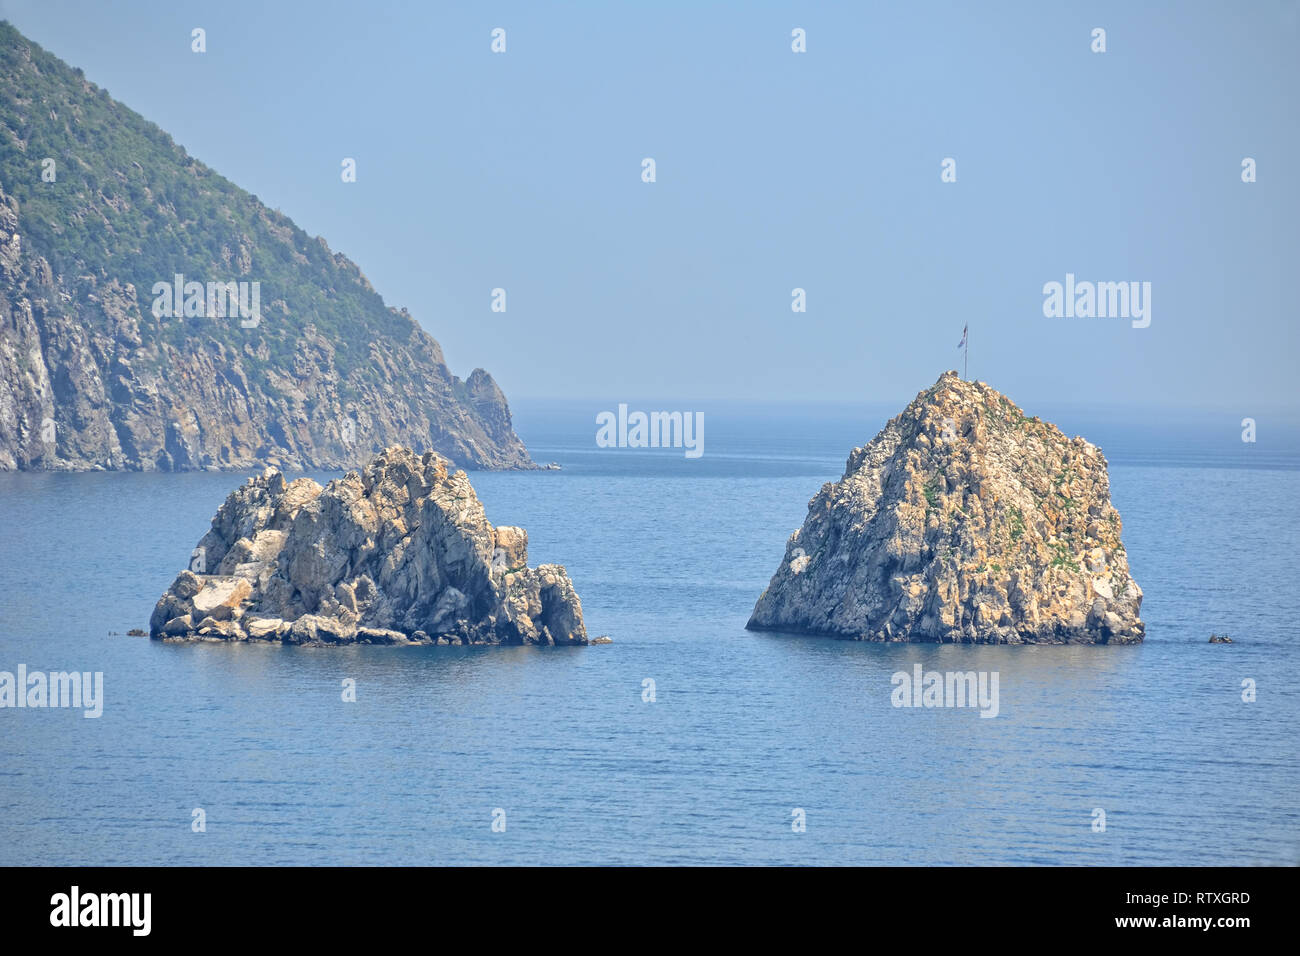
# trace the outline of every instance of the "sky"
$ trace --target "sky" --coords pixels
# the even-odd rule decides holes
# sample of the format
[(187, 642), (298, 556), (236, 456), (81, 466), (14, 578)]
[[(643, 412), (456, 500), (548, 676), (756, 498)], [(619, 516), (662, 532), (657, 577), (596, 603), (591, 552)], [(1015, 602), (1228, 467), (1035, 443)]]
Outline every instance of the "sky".
[[(454, 373), (487, 367), (510, 397), (904, 401), (962, 362), (957, 343), (969, 323), (970, 372), (1017, 400), (1159, 410), (1297, 411), (1295, 277), (1300, 256), (1300, 5), (1294, 0), (1205, 3), (587, 3), (99, 2), (0, 0), (0, 16), (173, 136), (189, 152), (355, 261), (390, 305), (404, 306), (440, 341)], [(1045, 283), (1075, 281), (1150, 283), (1150, 325), (1137, 329), (1129, 319), (1044, 316)], [(192, 28), (206, 30), (206, 53), (191, 51)], [(342, 182), (342, 159), (356, 159), (357, 182)], [(1245, 157), (1256, 160), (1256, 182), (1241, 181)], [(505, 30), (505, 53), (491, 51), (493, 29)], [(505, 289), (505, 312), (492, 312), (493, 289)], [(806, 312), (792, 311), (793, 289), (805, 290)], [(791, 50), (796, 27), (806, 35), (806, 53)], [(655, 160), (655, 182), (643, 182), (643, 159)], [(956, 182), (941, 181), (946, 158), (955, 161)], [(1106, 52), (1093, 52), (1095, 28), (1105, 31)]]

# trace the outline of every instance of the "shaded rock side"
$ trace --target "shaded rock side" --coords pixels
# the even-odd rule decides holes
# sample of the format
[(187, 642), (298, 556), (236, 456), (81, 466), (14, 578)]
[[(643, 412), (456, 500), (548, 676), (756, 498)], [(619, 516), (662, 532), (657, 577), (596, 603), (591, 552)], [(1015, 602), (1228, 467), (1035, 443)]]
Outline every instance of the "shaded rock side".
[(157, 604), (150, 622), (151, 637), (174, 640), (258, 640), (299, 644), (408, 643), (587, 645), (581, 603), (562, 565), (527, 566), (527, 533), (521, 528), (490, 525), (465, 472), (449, 472), (445, 458), (395, 447), (386, 449), (364, 467), (322, 487), (307, 477), (289, 482), (273, 468), (235, 490), (221, 506), (194, 553), (190, 569), (183, 570)]
[(1138, 616), (1143, 593), (1130, 574), (1121, 534), (1121, 518), (1110, 502), (1107, 462), (1098, 448), (1078, 436), (1070, 440), (1054, 425), (1026, 415), (1017, 405), (984, 383), (963, 381), (955, 372), (946, 372), (865, 446), (851, 451), (842, 480), (826, 484), (810, 502), (806, 521), (787, 541), (784, 558), (746, 625), (751, 629), (798, 631), (855, 640), (990, 643), (1132, 643), (1142, 641), (1145, 627)]

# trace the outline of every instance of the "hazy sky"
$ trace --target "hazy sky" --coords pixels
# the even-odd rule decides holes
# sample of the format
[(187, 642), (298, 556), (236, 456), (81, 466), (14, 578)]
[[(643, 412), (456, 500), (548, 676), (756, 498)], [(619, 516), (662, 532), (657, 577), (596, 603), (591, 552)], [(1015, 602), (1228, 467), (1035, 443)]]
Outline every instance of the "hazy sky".
[[(956, 346), (964, 323), (971, 323), (971, 372), (1018, 399), (1234, 409), (1297, 408), (1296, 272), (1300, 256), (1300, 18), (1295, 0), (1222, 3), (783, 4), (767, 3), (346, 3), (0, 0), (0, 16), (174, 136), (191, 153), (356, 261), (390, 305), (406, 306), (441, 343), (456, 374), (486, 366), (510, 397), (906, 399), (961, 361)], [(1043, 284), (1078, 280), (1151, 282), (1151, 325), (1139, 329), (1123, 318), (1044, 318)], [(206, 29), (207, 53), (191, 53), (191, 28)], [(356, 158), (358, 182), (341, 182), (342, 158)], [(1242, 158), (1256, 159), (1258, 182), (1242, 183)], [(793, 288), (806, 289), (807, 313), (791, 312)], [(941, 183), (941, 161), (955, 158), (957, 182)], [(506, 53), (490, 52), (494, 27), (506, 29)], [(807, 53), (791, 52), (793, 28), (806, 30)], [(1091, 52), (1093, 28), (1106, 29), (1106, 53)], [(495, 287), (506, 289), (506, 313), (489, 310)], [(655, 159), (657, 182), (642, 182), (644, 157)]]

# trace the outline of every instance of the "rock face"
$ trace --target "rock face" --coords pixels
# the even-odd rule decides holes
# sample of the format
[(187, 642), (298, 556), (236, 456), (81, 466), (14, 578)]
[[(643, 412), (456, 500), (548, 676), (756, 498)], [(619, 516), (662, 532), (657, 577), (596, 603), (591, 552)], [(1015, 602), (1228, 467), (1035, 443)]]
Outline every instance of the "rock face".
[(150, 622), (151, 637), (175, 640), (258, 640), (299, 644), (416, 643), (587, 645), (580, 601), (563, 566), (527, 567), (527, 533), (521, 528), (490, 525), (464, 471), (449, 473), (445, 458), (394, 447), (324, 488), (307, 477), (289, 482), (272, 468), (235, 490), (220, 507), (191, 562), (157, 603)]
[(1026, 416), (1014, 403), (984, 383), (964, 381), (948, 371), (865, 446), (852, 451), (841, 481), (826, 484), (811, 501), (804, 525), (789, 538), (783, 561), (755, 606), (748, 628), (816, 633), (852, 640), (987, 643), (1132, 643), (1142, 641), (1145, 627), (1138, 616), (1143, 593), (1129, 574), (1119, 515), (1110, 502), (1107, 465), (1099, 449), (1079, 437), (1070, 440), (1056, 426)]
[[(335, 470), (354, 467), (391, 443), (435, 450), (464, 468), (534, 468), (513, 427), (505, 397), (491, 376), (479, 368), (463, 381), (449, 371), (439, 344), (404, 310), (389, 308), (355, 264), (192, 157), (163, 132), (5, 23), (0, 23), (0, 470), (244, 470), (258, 465)], [(245, 297), (250, 316), (232, 310), (227, 283)]]

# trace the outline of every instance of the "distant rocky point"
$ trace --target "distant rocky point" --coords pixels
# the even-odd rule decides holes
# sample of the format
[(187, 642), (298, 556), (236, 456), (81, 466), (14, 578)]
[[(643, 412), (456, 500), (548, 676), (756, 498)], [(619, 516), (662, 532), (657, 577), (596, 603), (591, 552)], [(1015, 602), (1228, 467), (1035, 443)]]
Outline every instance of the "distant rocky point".
[(851, 640), (986, 643), (1135, 643), (1144, 640), (1144, 626), (1138, 615), (1143, 593), (1129, 573), (1119, 515), (1110, 502), (1107, 463), (1100, 450), (1080, 437), (1069, 439), (1055, 426), (1031, 416), (983, 382), (967, 382), (950, 370), (919, 396), (868, 444), (851, 452), (841, 481), (826, 484), (810, 502), (806, 521), (787, 543), (784, 559), (754, 608), (748, 628), (821, 634)]
[(230, 493), (194, 552), (194, 559), (157, 603), (150, 622), (150, 636), (165, 640), (268, 641), (295, 644), (383, 643), (586, 645), (588, 640), (579, 599), (562, 565), (527, 566), (527, 534), (522, 528), (490, 525), (465, 472), (450, 473), (443, 457), (393, 446), (324, 488), (308, 477), (289, 482), (273, 468)]

